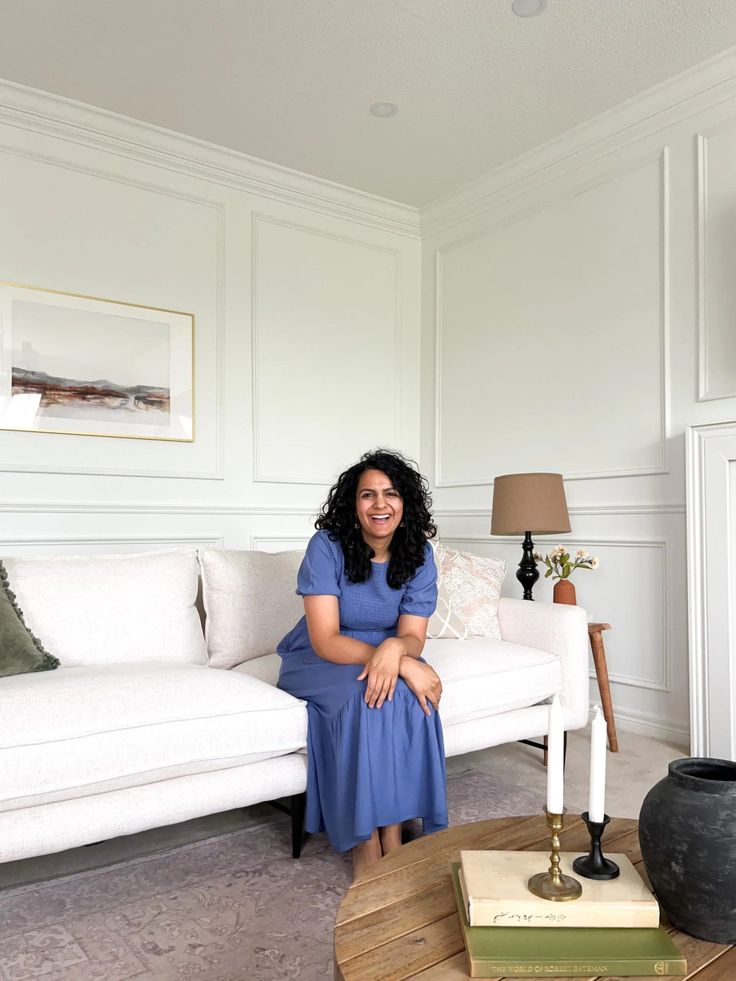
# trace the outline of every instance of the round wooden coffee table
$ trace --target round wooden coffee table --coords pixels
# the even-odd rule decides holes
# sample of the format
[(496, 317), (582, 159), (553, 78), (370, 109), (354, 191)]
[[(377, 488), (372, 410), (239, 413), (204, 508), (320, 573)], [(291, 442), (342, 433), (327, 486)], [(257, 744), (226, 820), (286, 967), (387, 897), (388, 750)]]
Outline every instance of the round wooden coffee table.
[[(449, 863), (459, 861), (459, 850), (486, 848), (536, 850), (546, 854), (540, 861), (540, 871), (548, 867), (549, 836), (543, 816), (494, 819), (460, 826), (413, 841), (380, 861), (349, 888), (338, 910), (335, 933), (335, 979), (341, 981), (457, 981), (467, 978), (467, 962), (449, 874)], [(736, 946), (705, 943), (670, 927), (670, 933), (688, 961), (688, 979), (697, 975), (697, 981), (734, 981), (736, 977)], [(642, 872), (636, 821), (614, 818), (607, 827), (603, 843), (608, 852), (625, 852)], [(588, 833), (580, 817), (567, 815), (561, 838), (562, 850), (588, 852)]]

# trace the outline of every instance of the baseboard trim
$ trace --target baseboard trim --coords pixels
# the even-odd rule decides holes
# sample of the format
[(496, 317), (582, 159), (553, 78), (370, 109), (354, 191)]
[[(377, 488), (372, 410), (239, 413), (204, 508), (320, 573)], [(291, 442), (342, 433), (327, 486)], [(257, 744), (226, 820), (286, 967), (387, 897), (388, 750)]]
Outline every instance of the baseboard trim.
[(631, 712), (622, 712), (615, 709), (615, 719), (617, 729), (630, 732), (647, 737), (674, 744), (678, 747), (682, 747), (687, 755), (690, 751), (690, 738), (689, 727), (685, 725), (680, 725)]

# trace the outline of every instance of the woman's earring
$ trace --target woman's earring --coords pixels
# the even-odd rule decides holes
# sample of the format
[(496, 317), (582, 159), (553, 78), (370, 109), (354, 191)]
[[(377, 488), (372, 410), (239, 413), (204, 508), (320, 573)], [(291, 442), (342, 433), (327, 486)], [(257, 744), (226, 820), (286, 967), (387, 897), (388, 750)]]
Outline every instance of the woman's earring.
[(399, 527), (404, 528), (406, 527), (406, 523), (403, 519), (400, 523)]

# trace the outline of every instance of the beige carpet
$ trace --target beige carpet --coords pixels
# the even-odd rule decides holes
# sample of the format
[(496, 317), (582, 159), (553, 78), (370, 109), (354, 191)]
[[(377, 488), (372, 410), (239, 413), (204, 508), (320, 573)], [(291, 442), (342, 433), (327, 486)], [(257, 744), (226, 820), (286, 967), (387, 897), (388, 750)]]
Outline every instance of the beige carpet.
[[(198, 981), (307, 981), (333, 977), (333, 926), (338, 905), (351, 879), (350, 859), (332, 852), (323, 836), (309, 838), (299, 861), (290, 857), (290, 819), (275, 812), (259, 825), (141, 857), (39, 883), (11, 887), (0, 891), (0, 979), (10, 981), (42, 978), (46, 981), (122, 981), (126, 979), (194, 979)], [(470, 769), (448, 775), (448, 794), (452, 825), (500, 816), (539, 813), (544, 803), (542, 787), (515, 786), (508, 778)]]

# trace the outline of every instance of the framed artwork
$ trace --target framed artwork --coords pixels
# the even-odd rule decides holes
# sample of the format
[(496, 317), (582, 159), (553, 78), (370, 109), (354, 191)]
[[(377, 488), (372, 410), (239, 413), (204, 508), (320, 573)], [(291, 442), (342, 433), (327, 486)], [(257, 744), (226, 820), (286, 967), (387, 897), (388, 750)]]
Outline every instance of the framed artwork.
[(193, 364), (194, 318), (192, 314), (91, 297), (0, 282), (0, 429), (113, 437), (193, 441)]

